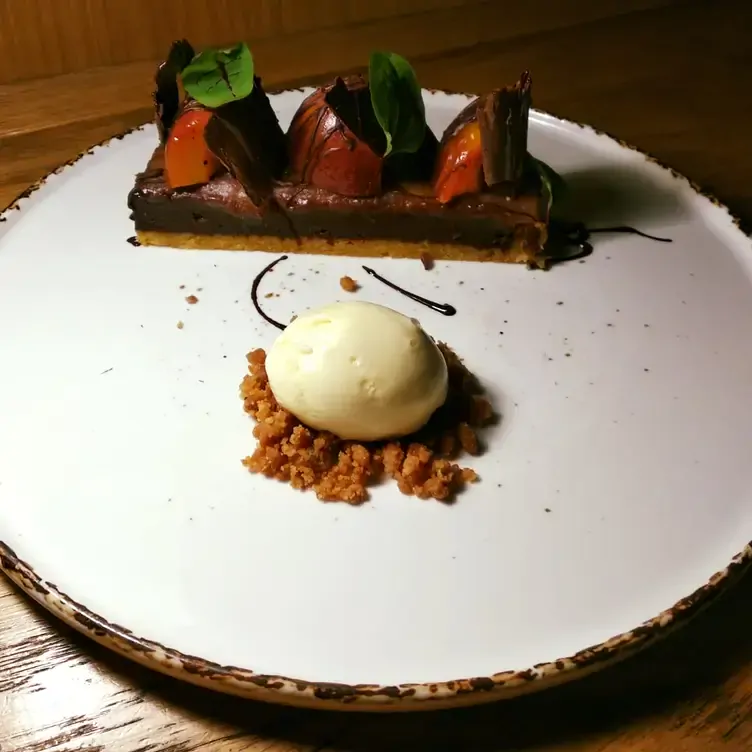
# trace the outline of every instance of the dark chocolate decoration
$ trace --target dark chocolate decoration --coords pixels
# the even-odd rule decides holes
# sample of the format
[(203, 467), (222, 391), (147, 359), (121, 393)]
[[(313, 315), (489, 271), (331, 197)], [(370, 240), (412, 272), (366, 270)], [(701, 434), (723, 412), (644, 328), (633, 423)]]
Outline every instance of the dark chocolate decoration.
[(366, 143), (375, 154), (381, 156), (386, 149), (386, 140), (383, 131), (376, 118), (371, 100), (367, 82), (360, 76), (353, 76), (345, 79), (338, 77), (325, 94), (325, 100), (339, 118), (347, 127), (356, 138)]
[(673, 242), (673, 239), (660, 237), (651, 235), (630, 226), (613, 226), (615, 227), (592, 228), (588, 228), (587, 231), (591, 235), (596, 233), (615, 234), (634, 234), (639, 236), (656, 242), (669, 243)]
[(187, 40), (178, 40), (173, 43), (165, 61), (158, 66), (155, 76), (155, 90), (153, 94), (156, 116), (156, 121), (161, 143), (165, 142), (167, 135), (177, 116), (181, 104), (178, 77), (182, 71), (191, 61), (195, 54), (194, 49)]
[[(446, 316), (453, 316), (458, 312), (451, 304), (444, 304), (435, 302), (404, 289), (380, 275), (370, 267), (362, 266), (367, 273), (391, 288), (411, 299), (425, 306)], [(271, 262), (260, 271), (253, 281), (251, 291), (251, 298), (255, 309), (261, 318), (278, 329), (283, 330), (287, 327), (266, 314), (261, 307), (258, 298), (258, 289), (265, 276), (272, 271), (277, 264), (287, 259), (288, 255), (282, 255)]]
[(269, 317), (261, 308), (258, 299), (258, 289), (263, 278), (280, 262), (288, 258), (287, 255), (282, 255), (264, 267), (254, 279), (251, 290), (251, 296), (252, 302), (258, 314), (266, 321), (280, 330), (284, 330), (286, 326)]
[(138, 247), (142, 245), (135, 235), (127, 238), (126, 241), (127, 242), (131, 245), (135, 247)]
[(607, 234), (614, 233), (633, 234), (655, 242), (668, 243), (674, 242), (670, 239), (651, 235), (629, 226), (620, 226), (597, 228), (587, 228), (583, 222), (572, 222), (561, 220), (552, 220), (549, 226), (549, 240), (546, 247), (549, 265), (583, 258), (592, 254), (594, 246), (589, 242), (592, 234), (601, 233)]
[(589, 240), (589, 233), (584, 224), (557, 220), (552, 220), (549, 224), (549, 233), (543, 263), (536, 267), (532, 264), (528, 264), (528, 268), (542, 268), (546, 269), (553, 265), (584, 258), (592, 254), (593, 247)]
[(531, 76), (526, 70), (515, 85), (497, 90), (479, 98), (477, 104), (477, 117), (480, 130), (484, 179), (489, 188), (505, 185), (517, 186), (522, 178), (527, 152), (529, 110), (531, 105)]
[(360, 77), (351, 77), (346, 79), (338, 78), (332, 85), (318, 90), (305, 99), (294, 116), (287, 135), (289, 148), (290, 168), (289, 178), (292, 182), (309, 184), (345, 196), (378, 196), (382, 191), (383, 152), (385, 148), (385, 138), (372, 110), (366, 82)]
[(218, 107), (207, 125), (204, 136), (207, 146), (238, 181), (254, 205), (260, 209), (265, 208), (272, 193), (275, 178), (280, 177), (286, 166), (286, 150), (285, 137), (259, 78), (255, 78), (253, 91), (249, 96)]
[(371, 276), (378, 280), (389, 287), (411, 299), (445, 316), (454, 316), (457, 312), (456, 308), (450, 304), (436, 302), (406, 290), (382, 276), (370, 267), (365, 266), (361, 267)]

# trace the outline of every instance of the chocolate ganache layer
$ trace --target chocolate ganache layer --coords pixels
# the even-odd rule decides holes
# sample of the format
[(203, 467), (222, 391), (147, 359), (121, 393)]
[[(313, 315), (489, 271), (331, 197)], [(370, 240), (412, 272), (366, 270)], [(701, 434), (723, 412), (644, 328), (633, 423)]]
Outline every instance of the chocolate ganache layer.
[(291, 239), (304, 238), (367, 240), (377, 239), (437, 243), (449, 242), (479, 248), (503, 249), (513, 242), (533, 250), (540, 249), (546, 241), (547, 196), (540, 196), (541, 190), (523, 192), (511, 197), (487, 193), (463, 196), (449, 204), (442, 204), (433, 196), (430, 184), (405, 183), (374, 197), (349, 197), (310, 185), (279, 182), (273, 187), (273, 198), (279, 210), (275, 211), (253, 204), (237, 179), (225, 172), (204, 185), (171, 190), (164, 179), (162, 147), (155, 152), (146, 170), (138, 176), (127, 201), (138, 232), (187, 233), (197, 235), (272, 236)]

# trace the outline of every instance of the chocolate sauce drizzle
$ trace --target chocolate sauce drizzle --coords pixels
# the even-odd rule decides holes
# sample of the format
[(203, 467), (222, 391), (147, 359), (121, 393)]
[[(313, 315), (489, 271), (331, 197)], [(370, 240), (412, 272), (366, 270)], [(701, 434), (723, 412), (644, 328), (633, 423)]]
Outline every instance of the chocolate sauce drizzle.
[(368, 266), (361, 267), (370, 275), (389, 287), (399, 292), (409, 298), (445, 316), (454, 316), (457, 312), (455, 307), (446, 303), (439, 303), (428, 299), (406, 290), (385, 278)]
[(616, 227), (595, 228), (591, 228), (587, 230), (590, 234), (601, 233), (619, 233), (634, 234), (644, 238), (658, 242), (667, 243), (673, 242), (672, 238), (665, 238), (651, 235), (629, 226), (614, 226)]
[[(551, 259), (552, 263), (568, 261), (586, 257), (593, 252), (593, 246), (589, 241), (592, 234), (633, 234), (655, 242), (668, 243), (674, 242), (671, 238), (665, 238), (651, 235), (630, 226), (619, 226), (596, 228), (587, 228), (582, 222), (568, 222), (558, 220), (551, 222), (549, 242), (557, 249)], [(401, 287), (382, 276), (370, 267), (363, 265), (364, 271), (379, 281), (410, 299), (445, 316), (455, 316), (458, 310), (450, 304), (436, 302), (409, 291)], [(288, 258), (288, 255), (282, 255), (264, 267), (254, 279), (251, 290), (251, 299), (258, 314), (266, 321), (280, 330), (284, 330), (286, 326), (268, 316), (261, 308), (258, 299), (258, 289), (263, 278), (280, 262)], [(561, 251), (573, 246), (579, 250), (572, 254)]]
[(261, 309), (258, 299), (258, 289), (263, 278), (280, 262), (288, 258), (287, 255), (282, 255), (263, 268), (256, 277), (253, 282), (251, 290), (251, 296), (252, 302), (258, 314), (267, 322), (279, 329), (283, 330), (287, 327), (269, 316)]
[[(406, 290), (386, 279), (367, 266), (361, 267), (369, 274), (386, 285), (413, 300), (425, 306), (446, 316), (454, 316), (457, 312), (456, 308), (450, 304), (438, 303)], [(262, 310), (258, 298), (258, 289), (264, 277), (279, 263), (289, 257), (286, 255), (282, 255), (270, 263), (260, 271), (253, 281), (251, 289), (251, 299), (255, 309), (262, 319), (279, 329), (284, 330), (287, 326), (270, 317)]]
[[(553, 220), (550, 226), (550, 242), (554, 251), (551, 259), (553, 263), (573, 260), (589, 256), (593, 251), (593, 245), (589, 242), (591, 235), (599, 233), (608, 234), (633, 234), (655, 242), (672, 243), (673, 239), (653, 236), (630, 226), (618, 226), (598, 228), (588, 228), (581, 222), (567, 222), (560, 220)], [(569, 253), (565, 250), (573, 246), (579, 250), (574, 253)]]

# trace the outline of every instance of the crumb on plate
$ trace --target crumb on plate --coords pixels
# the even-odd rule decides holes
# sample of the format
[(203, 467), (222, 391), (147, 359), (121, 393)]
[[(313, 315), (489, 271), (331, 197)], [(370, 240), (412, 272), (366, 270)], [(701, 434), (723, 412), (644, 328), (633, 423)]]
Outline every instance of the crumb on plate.
[(330, 433), (309, 428), (277, 404), (270, 387), (265, 369), (266, 351), (258, 348), (247, 355), (250, 370), (239, 387), (244, 409), (257, 421), (253, 431), (257, 444), (254, 452), (242, 461), (248, 471), (288, 483), (297, 489), (313, 489), (321, 501), (342, 501), (352, 504), (360, 504), (368, 499), (367, 487), (386, 476), (396, 481), (401, 492), (421, 498), (448, 501), (467, 484), (479, 478), (473, 469), (461, 467), (453, 461), (461, 453), (477, 455), (483, 450), (476, 430), (493, 422), (494, 414), (491, 404), (483, 394), (477, 381), (454, 352), (447, 345), (439, 344), (449, 368), (449, 393), (445, 403), (419, 432), (404, 439), (365, 443), (342, 440)]
[(199, 298), (195, 295), (190, 295), (185, 298), (185, 299), (187, 303), (192, 305), (197, 303), (198, 301), (199, 303)]
[(180, 319), (177, 323), (177, 328), (179, 329), (183, 329), (184, 327), (184, 322), (181, 320)]
[(434, 268), (434, 260), (432, 256), (427, 252), (423, 252), (420, 256), (420, 260), (425, 270), (430, 270)]
[(352, 293), (356, 292), (359, 288), (357, 281), (349, 276), (343, 276), (340, 280), (340, 286), (344, 291)]

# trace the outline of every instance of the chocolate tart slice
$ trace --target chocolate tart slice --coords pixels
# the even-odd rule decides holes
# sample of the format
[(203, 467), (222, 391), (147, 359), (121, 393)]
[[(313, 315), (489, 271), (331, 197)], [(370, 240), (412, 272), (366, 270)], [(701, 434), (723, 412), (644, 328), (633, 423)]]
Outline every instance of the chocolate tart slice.
[(427, 254), (436, 259), (499, 261), (544, 265), (551, 191), (526, 151), (531, 78), (525, 73), (518, 83), (475, 99), (455, 118), (438, 141), (425, 122), (421, 103), (412, 123), (413, 146), (402, 153), (387, 148), (388, 131), (381, 127), (374, 105), (374, 76), (370, 84), (360, 77), (341, 79), (317, 90), (302, 103), (286, 134), (281, 129), (258, 77), (249, 96), (209, 108), (189, 97), (178, 103), (175, 79), (181, 75), (169, 57), (157, 75), (158, 126), (162, 138), (145, 171), (138, 175), (128, 200), (140, 244), (196, 249), (252, 250), (371, 257), (418, 258)]

